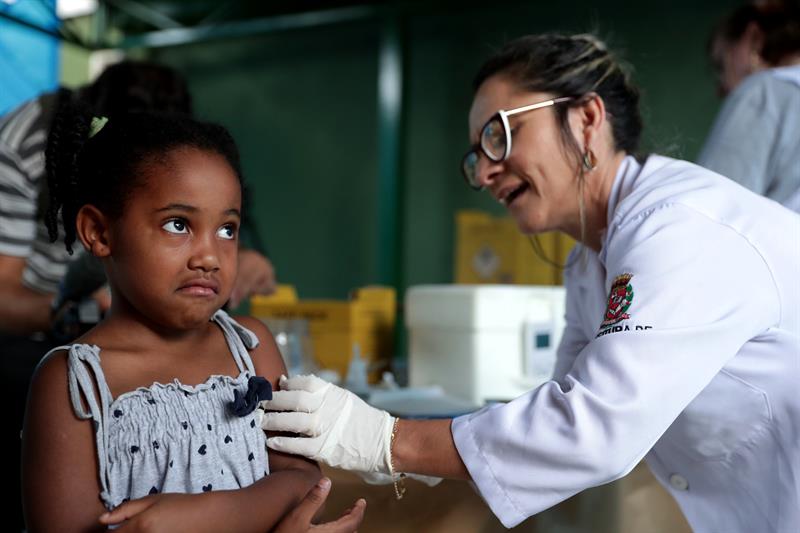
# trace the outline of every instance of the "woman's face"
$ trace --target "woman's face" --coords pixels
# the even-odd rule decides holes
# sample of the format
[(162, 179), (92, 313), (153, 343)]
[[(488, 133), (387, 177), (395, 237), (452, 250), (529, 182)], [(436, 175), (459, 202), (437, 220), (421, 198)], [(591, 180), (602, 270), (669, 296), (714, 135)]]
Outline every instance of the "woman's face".
[[(577, 163), (574, 156), (569, 155), (563, 143), (556, 115), (552, 106), (510, 116), (509, 123), (512, 134), (512, 149), (506, 161), (492, 162), (482, 153), (478, 165), (478, 180), (510, 213), (523, 233), (536, 233), (564, 229), (573, 225), (578, 216), (578, 202)], [(469, 116), (470, 143), (476, 143), (486, 121), (500, 109), (509, 110), (564, 95), (521, 91), (508, 77), (496, 75), (484, 81), (475, 95)], [(573, 131), (579, 131), (579, 126), (570, 112), (570, 126)]]

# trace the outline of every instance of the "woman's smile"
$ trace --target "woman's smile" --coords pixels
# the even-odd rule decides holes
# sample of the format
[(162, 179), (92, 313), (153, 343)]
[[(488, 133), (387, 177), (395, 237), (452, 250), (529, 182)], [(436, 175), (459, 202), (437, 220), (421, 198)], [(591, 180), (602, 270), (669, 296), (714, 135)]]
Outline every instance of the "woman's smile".
[(527, 182), (520, 182), (518, 185), (506, 188), (500, 192), (497, 196), (498, 201), (509, 209), (515, 201), (525, 192), (531, 187)]

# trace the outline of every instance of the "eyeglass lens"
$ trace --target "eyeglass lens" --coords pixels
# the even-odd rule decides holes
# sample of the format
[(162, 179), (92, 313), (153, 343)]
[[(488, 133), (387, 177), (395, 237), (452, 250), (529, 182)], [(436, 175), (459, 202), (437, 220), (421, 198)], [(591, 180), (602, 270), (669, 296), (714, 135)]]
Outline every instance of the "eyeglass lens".
[(462, 162), (462, 172), (468, 184), (473, 188), (481, 188), (477, 183), (477, 168), (479, 156), (476, 150), (472, 150), (466, 154)]
[(506, 143), (506, 134), (504, 126), (499, 115), (496, 115), (486, 123), (481, 133), (481, 146), (488, 157), (494, 161), (500, 161), (505, 157)]
[[(482, 151), (486, 154), (488, 158), (494, 161), (501, 161), (505, 157), (506, 147), (506, 135), (504, 124), (498, 114), (487, 122), (481, 132), (480, 146)], [(464, 158), (462, 162), (462, 171), (468, 183), (472, 188), (479, 189), (480, 185), (477, 178), (477, 170), (479, 155), (476, 150), (471, 150)]]

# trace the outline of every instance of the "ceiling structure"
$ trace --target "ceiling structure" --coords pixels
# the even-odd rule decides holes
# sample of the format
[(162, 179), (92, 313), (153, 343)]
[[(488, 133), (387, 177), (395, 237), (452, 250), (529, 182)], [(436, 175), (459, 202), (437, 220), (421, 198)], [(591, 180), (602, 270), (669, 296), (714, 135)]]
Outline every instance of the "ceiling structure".
[[(98, 0), (97, 8), (92, 14), (74, 19), (58, 20), (53, 13), (53, 23), (45, 25), (21, 18), (0, 5), (0, 17), (57, 37), (62, 40), (89, 50), (113, 48), (129, 49), (139, 47), (149, 48), (193, 43), (221, 38), (238, 37), (373, 18), (378, 18), (412, 12), (429, 12), (455, 6), (452, 2), (428, 1), (383, 2), (375, 0), (350, 1), (346, 0), (306, 0), (282, 1), (232, 0), (225, 1), (205, 0)], [(41, 0), (19, 0), (39, 3), (43, 10), (55, 11), (51, 3)], [(456, 5), (461, 9), (472, 2), (461, 2)], [(3, 0), (12, 7), (15, 2)]]

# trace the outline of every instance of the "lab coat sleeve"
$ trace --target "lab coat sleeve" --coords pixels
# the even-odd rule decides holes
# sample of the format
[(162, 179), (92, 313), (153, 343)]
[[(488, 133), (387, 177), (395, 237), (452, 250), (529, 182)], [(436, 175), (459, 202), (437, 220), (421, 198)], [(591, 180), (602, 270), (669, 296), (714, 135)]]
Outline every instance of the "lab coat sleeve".
[(604, 317), (598, 317), (598, 335), (585, 346), (562, 381), (550, 381), (507, 404), (455, 419), (451, 425), (455, 444), (479, 492), (505, 526), (510, 527), (584, 489), (609, 482), (626, 474), (639, 462), (682, 411), (744, 343), (777, 322), (780, 314), (777, 291), (763, 259), (738, 232), (682, 205), (668, 205), (642, 213), (625, 226), (610, 229), (606, 253), (607, 289), (617, 275), (629, 273), (633, 297), (625, 319), (614, 325), (608, 334), (600, 325)]
[(768, 190), (770, 183), (769, 163), (778, 132), (778, 123), (777, 110), (770, 104), (769, 95), (763, 82), (763, 77), (757, 77), (746, 81), (726, 99), (715, 121), (698, 158), (698, 164), (724, 176), (757, 193), (764, 195)]
[[(565, 308), (565, 327), (556, 354), (556, 361), (553, 373), (553, 380), (561, 381), (572, 367), (578, 355), (590, 340), (580, 327), (579, 307), (582, 303), (576, 298), (577, 293), (574, 269), (566, 269), (564, 273), (564, 282), (567, 296)], [(579, 260), (582, 247), (577, 244), (569, 255), (567, 263), (572, 264)]]

